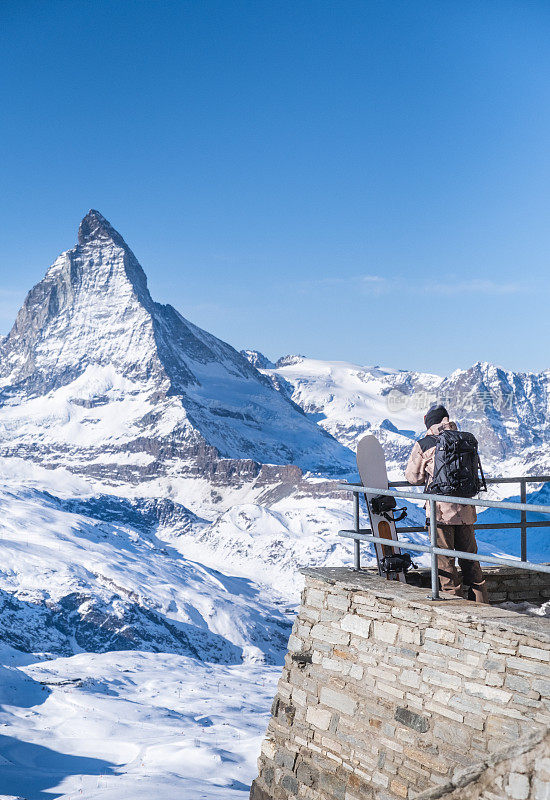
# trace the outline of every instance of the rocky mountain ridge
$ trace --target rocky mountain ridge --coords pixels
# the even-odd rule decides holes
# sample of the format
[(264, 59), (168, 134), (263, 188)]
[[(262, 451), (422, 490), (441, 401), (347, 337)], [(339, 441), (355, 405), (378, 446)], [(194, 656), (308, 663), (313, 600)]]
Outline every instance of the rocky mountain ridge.
[[(400, 476), (414, 440), (424, 432), (423, 415), (433, 402), (444, 403), (460, 426), (476, 434), (485, 461), (493, 474), (542, 474), (550, 471), (550, 383), (550, 370), (534, 373), (518, 373), (484, 362), (479, 362), (466, 370), (456, 370), (446, 377), (420, 372), (361, 366), (355, 364), (286, 356), (283, 363), (277, 362), (274, 367), (260, 369), (280, 391), (298, 404), (309, 417), (353, 451), (359, 439), (368, 432), (380, 437), (395, 477)], [(261, 353), (254, 357), (261, 364)]]

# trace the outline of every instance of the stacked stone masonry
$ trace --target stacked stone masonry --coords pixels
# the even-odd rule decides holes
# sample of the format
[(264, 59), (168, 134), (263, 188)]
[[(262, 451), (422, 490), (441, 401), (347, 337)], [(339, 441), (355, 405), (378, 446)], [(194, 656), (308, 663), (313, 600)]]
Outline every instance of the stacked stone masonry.
[(434, 603), (427, 599), (425, 589), (343, 569), (304, 570), (306, 581), (300, 612), (295, 622), (259, 762), (259, 774), (251, 789), (251, 800), (355, 800), (458, 796), (453, 775), (473, 775), (493, 769), (502, 786), (493, 793), (470, 795), (485, 800), (550, 800), (547, 756), (541, 754), (529, 773), (517, 771), (512, 783), (497, 775), (500, 751), (511, 759), (514, 747), (524, 748), (525, 737), (540, 749), (550, 723), (550, 621), (498, 608), (478, 605), (459, 599)]
[(531, 572), (511, 567), (484, 567), (487, 587), (491, 603), (499, 603), (509, 601), (514, 602), (527, 601), (536, 605), (547, 602), (550, 598), (550, 573)]
[(416, 800), (490, 800), (550, 800), (550, 733), (546, 731), (533, 734), (488, 756), (484, 761), (470, 768), (455, 770), (450, 781), (433, 789), (417, 795)]

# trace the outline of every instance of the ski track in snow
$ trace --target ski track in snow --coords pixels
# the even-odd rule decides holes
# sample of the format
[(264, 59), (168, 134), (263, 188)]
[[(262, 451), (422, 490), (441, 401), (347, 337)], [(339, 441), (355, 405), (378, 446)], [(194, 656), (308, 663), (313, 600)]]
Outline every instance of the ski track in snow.
[(255, 771), (260, 739), (264, 732), (280, 668), (261, 665), (210, 665), (176, 655), (135, 652), (112, 652), (104, 654), (80, 654), (72, 657), (15, 666), (30, 660), (17, 651), (3, 648), (0, 717), (0, 798), (11, 797), (39, 800), (58, 798), (65, 800), (150, 800), (154, 797), (170, 800), (246, 800)]

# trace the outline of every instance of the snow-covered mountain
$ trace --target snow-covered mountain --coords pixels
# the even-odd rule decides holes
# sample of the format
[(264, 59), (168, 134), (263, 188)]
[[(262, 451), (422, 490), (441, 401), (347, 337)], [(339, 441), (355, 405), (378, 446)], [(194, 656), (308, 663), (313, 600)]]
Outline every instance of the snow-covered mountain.
[[(353, 507), (334, 479), (354, 474), (354, 444), (367, 431), (376, 433), (383, 443), (395, 477), (399, 477), (426, 409), (434, 399), (447, 403), (460, 423), (479, 435), (488, 473), (531, 472), (548, 469), (548, 374), (514, 374), (483, 363), (447, 377), (284, 355), (275, 364), (257, 351), (238, 351), (184, 319), (175, 309), (152, 301), (144, 272), (123, 239), (97, 211), (90, 211), (80, 225), (77, 245), (59, 257), (27, 297), (10, 333), (0, 343), (0, 554), (1, 663), (0, 724), (10, 727), (14, 737), (0, 737), (0, 762), (6, 790), (13, 796), (42, 796), (44, 790), (61, 787), (65, 797), (148, 799), (155, 791), (165, 798), (246, 799), (276, 673), (271, 665), (280, 663), (289, 629), (289, 609), (301, 589), (296, 569), (301, 565), (339, 565), (352, 562), (351, 544), (336, 533), (353, 525)], [(480, 552), (517, 552), (514, 530), (506, 538), (489, 535)], [(549, 549), (542, 535), (531, 540), (531, 556), (545, 558)], [(411, 524), (421, 523), (424, 511), (409, 503)], [(363, 564), (374, 561), (365, 547)]]
[[(424, 431), (423, 414), (433, 402), (443, 402), (461, 426), (477, 435), (485, 463), (492, 474), (542, 474), (550, 470), (550, 437), (550, 370), (539, 373), (515, 373), (487, 363), (479, 362), (467, 370), (457, 370), (447, 377), (411, 371), (399, 370), (287, 356), (273, 366), (260, 368), (280, 392), (300, 406), (309, 417), (352, 450), (366, 432), (375, 433), (382, 441), (395, 476), (400, 477), (413, 440)], [(260, 366), (265, 357), (255, 351), (247, 351)]]
[(184, 319), (172, 306), (155, 303), (149, 294), (145, 273), (119, 233), (96, 211), (91, 210), (80, 223), (77, 246), (61, 254), (28, 295), (8, 336), (0, 343), (0, 428), (2, 455), (28, 458), (48, 466), (62, 465), (73, 471), (112, 481), (137, 481), (162, 474), (209, 475), (214, 482), (235, 474), (257, 475), (261, 464), (295, 464), (304, 469), (336, 474), (348, 471), (354, 462), (351, 453), (312, 421), (234, 348)]
[[(92, 653), (125, 650), (175, 653), (214, 663), (279, 663), (289, 632), (289, 623), (266, 588), (262, 593), (246, 579), (229, 576), (185, 558), (172, 546), (158, 537), (161, 530), (171, 528), (171, 518), (158, 506), (115, 499), (63, 500), (41, 491), (7, 488), (0, 488), (2, 570), (0, 574), (1, 641), (27, 652), (41, 652), (64, 656), (84, 651)], [(178, 536), (184, 535), (193, 527), (199, 529), (206, 524), (184, 509), (178, 516)]]

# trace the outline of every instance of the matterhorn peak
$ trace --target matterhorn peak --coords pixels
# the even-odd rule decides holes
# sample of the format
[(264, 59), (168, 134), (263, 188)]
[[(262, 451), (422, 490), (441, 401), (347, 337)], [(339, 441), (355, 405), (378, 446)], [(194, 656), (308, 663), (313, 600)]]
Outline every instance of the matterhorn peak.
[(123, 238), (111, 225), (100, 212), (92, 208), (81, 221), (78, 232), (78, 245), (84, 245), (96, 242), (103, 242), (109, 239), (119, 246), (126, 246)]
[[(73, 447), (73, 426), (81, 432), (81, 447), (71, 467), (78, 471), (85, 469), (84, 463), (110, 453), (107, 443), (114, 434), (121, 457), (105, 467), (117, 480), (126, 462), (149, 469), (173, 469), (167, 465), (185, 460), (189, 475), (212, 468), (216, 458), (245, 460), (268, 464), (295, 464), (309, 470), (348, 471), (353, 455), (306, 417), (272, 382), (231, 346), (183, 318), (172, 306), (154, 303), (148, 290), (146, 275), (123, 238), (97, 210), (90, 210), (79, 227), (78, 245), (61, 254), (27, 296), (10, 333), (0, 343), (0, 412), (7, 403), (13, 409), (23, 409), (27, 401), (44, 398), (43, 430), (36, 437), (55, 428), (60, 438), (43, 458), (55, 460), (58, 446), (66, 453), (69, 441)], [(7, 452), (2, 418), (2, 456)], [(148, 449), (163, 454), (157, 462)], [(14, 438), (13, 446), (23, 452)]]

